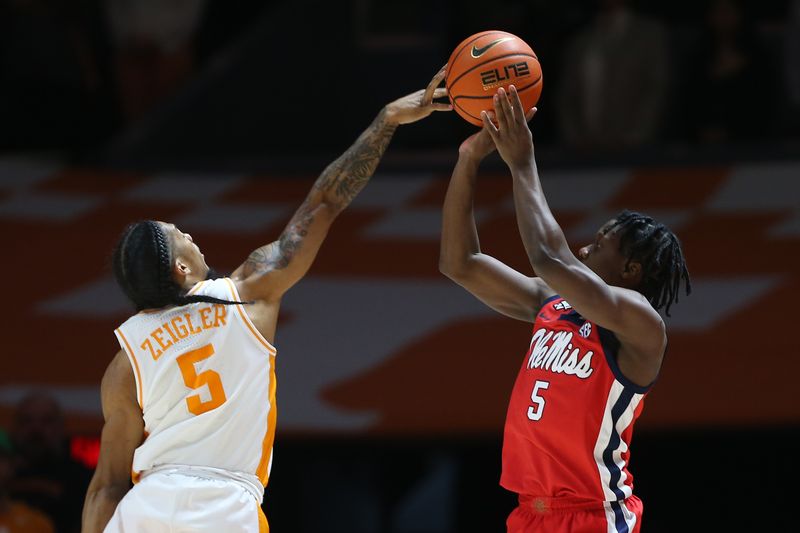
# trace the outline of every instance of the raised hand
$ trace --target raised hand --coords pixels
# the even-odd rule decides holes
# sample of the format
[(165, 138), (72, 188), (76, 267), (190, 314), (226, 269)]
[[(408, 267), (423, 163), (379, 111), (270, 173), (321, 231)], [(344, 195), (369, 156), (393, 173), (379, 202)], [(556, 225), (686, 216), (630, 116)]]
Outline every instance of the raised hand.
[[(496, 149), (492, 138), (484, 128), (475, 133), (463, 141), (459, 148), (459, 155), (480, 161), (490, 154)], [(491, 113), (491, 119), (495, 113)]]
[(497, 126), (493, 123), (488, 112), (484, 111), (480, 114), (484, 124), (483, 129), (492, 139), (500, 155), (512, 170), (527, 165), (533, 164), (534, 150), (532, 140), (532, 135), (527, 123), (534, 115), (537, 109), (535, 107), (525, 112), (515, 86), (511, 85), (508, 93), (501, 87), (493, 98), (494, 112), (497, 122)]
[(392, 102), (385, 107), (386, 120), (397, 125), (416, 122), (428, 116), (435, 111), (452, 111), (452, 105), (432, 101), (447, 96), (447, 89), (438, 87), (446, 75), (446, 64), (436, 74), (426, 88), (415, 92)]

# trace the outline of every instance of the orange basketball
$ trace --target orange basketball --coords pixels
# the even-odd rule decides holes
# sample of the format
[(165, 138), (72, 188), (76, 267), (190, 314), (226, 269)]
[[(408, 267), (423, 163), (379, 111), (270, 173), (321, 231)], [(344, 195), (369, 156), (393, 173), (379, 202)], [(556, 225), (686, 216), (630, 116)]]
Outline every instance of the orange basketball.
[(507, 89), (509, 85), (514, 84), (526, 111), (533, 107), (538, 101), (542, 90), (542, 71), (537, 57), (529, 45), (515, 35), (501, 31), (485, 31), (473, 35), (461, 42), (455, 49), (449, 59), (446, 80), (449, 98), (456, 112), (467, 121), (475, 125), (482, 126), (481, 111), (493, 109), (492, 98), (500, 87)]

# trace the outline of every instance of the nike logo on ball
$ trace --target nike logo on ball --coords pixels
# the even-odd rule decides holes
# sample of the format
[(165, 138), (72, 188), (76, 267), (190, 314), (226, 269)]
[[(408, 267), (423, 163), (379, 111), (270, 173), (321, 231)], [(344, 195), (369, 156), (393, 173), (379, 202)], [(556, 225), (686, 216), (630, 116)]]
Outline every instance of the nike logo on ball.
[(474, 58), (478, 58), (491, 48), (498, 44), (502, 42), (508, 41), (514, 39), (511, 37), (497, 39), (478, 49), (474, 44), (471, 51), (471, 56)]

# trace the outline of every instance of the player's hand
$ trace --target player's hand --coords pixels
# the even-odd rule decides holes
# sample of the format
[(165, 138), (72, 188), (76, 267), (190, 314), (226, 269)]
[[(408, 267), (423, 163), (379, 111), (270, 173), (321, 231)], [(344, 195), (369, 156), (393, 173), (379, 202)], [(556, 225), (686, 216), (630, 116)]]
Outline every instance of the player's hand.
[(537, 111), (535, 107), (524, 113), (521, 101), (514, 85), (510, 85), (508, 93), (502, 87), (498, 91), (493, 100), (495, 114), (497, 125), (495, 125), (486, 111), (482, 112), (483, 128), (491, 137), (500, 155), (512, 170), (533, 163), (534, 151), (532, 140), (532, 135), (527, 123)]
[(426, 89), (420, 90), (392, 102), (385, 107), (387, 121), (394, 124), (406, 124), (418, 121), (428, 116), (435, 111), (452, 111), (452, 105), (434, 102), (434, 99), (442, 98), (447, 96), (447, 89), (438, 87), (446, 75), (446, 64), (436, 74), (428, 85)]
[[(493, 152), (496, 148), (493, 139), (485, 129), (480, 130), (463, 141), (459, 148), (459, 156), (475, 160), (480, 161)], [(494, 114), (492, 111), (490, 119), (494, 119)]]

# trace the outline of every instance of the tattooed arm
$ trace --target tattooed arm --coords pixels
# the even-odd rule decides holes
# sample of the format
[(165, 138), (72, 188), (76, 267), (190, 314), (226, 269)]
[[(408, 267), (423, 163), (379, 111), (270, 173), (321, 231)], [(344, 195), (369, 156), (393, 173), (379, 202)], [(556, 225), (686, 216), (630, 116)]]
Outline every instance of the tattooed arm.
[(276, 301), (308, 271), (334, 219), (358, 194), (373, 174), (396, 130), (399, 125), (418, 121), (436, 111), (450, 110), (450, 105), (432, 102), (434, 98), (446, 96), (445, 88), (436, 89), (446, 74), (443, 67), (431, 81), (428, 87), (388, 104), (348, 150), (326, 168), (314, 184), (308, 195), (291, 219), (278, 240), (256, 249), (231, 276), (239, 284), (242, 298)]
[(278, 239), (253, 251), (242, 265), (233, 273), (232, 278), (242, 280), (247, 288), (247, 293), (258, 299), (280, 299), (284, 292), (302, 278), (310, 267), (335, 218), (352, 200), (365, 185), (373, 173), (392, 137), (397, 125), (388, 121), (385, 108), (346, 152), (327, 167), (313, 185), (308, 195), (295, 213)]

